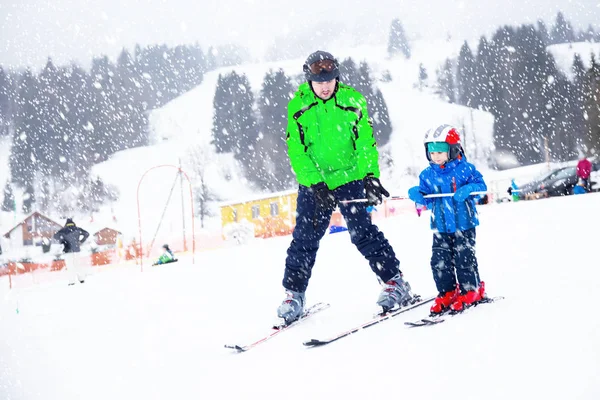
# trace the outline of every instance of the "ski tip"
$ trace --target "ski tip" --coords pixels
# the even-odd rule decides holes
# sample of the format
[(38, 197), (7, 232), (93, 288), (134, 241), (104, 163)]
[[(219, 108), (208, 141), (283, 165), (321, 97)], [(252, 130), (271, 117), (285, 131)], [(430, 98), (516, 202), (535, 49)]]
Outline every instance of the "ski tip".
[(247, 350), (238, 345), (224, 345), (225, 348), (236, 350), (236, 351), (241, 353)]
[(325, 344), (321, 341), (316, 339), (311, 339), (311, 340), (304, 342), (303, 343), (304, 346), (311, 347), (319, 346), (323, 344)]

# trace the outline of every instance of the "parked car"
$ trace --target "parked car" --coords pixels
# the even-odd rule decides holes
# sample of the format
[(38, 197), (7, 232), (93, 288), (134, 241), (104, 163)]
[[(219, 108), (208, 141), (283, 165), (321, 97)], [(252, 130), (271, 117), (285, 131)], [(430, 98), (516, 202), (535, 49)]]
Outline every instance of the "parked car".
[[(535, 199), (545, 197), (564, 196), (573, 194), (573, 188), (578, 182), (578, 178), (576, 175), (576, 166), (570, 166), (568, 167), (561, 167), (539, 177), (528, 183), (519, 186), (519, 199)], [(592, 172), (590, 178), (592, 191), (600, 191), (600, 163), (594, 162), (592, 165)]]

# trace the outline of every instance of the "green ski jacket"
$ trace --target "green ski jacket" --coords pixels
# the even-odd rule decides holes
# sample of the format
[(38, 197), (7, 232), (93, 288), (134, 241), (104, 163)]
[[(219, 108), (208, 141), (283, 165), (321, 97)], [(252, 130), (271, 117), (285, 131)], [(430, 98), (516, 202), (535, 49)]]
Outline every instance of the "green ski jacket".
[(288, 103), (288, 115), (287, 142), (290, 161), (298, 181), (301, 185), (308, 186), (324, 181), (331, 190), (355, 180), (362, 180), (369, 172), (378, 178), (380, 174), (378, 162), (378, 152), (367, 110), (367, 104), (363, 95), (353, 88), (338, 82), (334, 95), (325, 101), (316, 96), (307, 82), (300, 85), (292, 100)]

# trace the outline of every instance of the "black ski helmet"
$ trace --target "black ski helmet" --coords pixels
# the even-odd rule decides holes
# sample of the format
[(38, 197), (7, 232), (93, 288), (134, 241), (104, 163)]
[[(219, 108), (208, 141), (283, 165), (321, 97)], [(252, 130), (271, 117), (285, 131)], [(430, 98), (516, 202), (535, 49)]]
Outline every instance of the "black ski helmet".
[[(340, 74), (338, 60), (330, 53), (325, 51), (319, 50), (309, 55), (303, 66), (303, 70), (307, 81), (326, 82), (338, 78)], [(331, 69), (325, 68), (318, 64), (312, 65), (323, 60), (331, 61), (332, 65)], [(318, 73), (314, 70), (318, 68)]]

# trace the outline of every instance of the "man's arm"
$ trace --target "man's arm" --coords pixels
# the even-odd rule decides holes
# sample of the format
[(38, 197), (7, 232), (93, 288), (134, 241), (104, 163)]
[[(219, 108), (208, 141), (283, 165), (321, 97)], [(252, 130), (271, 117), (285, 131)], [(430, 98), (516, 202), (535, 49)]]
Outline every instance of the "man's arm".
[(288, 154), (292, 168), (300, 185), (309, 186), (324, 181), (323, 177), (308, 153), (310, 143), (307, 142), (303, 128), (298, 119), (305, 110), (298, 109), (299, 102), (292, 99), (288, 105), (288, 119), (287, 136), (286, 140), (288, 148)]
[(84, 243), (87, 239), (89, 237), (89, 233), (85, 230), (81, 228), (79, 228), (79, 237), (83, 236), (83, 239), (80, 239), (80, 243)]

